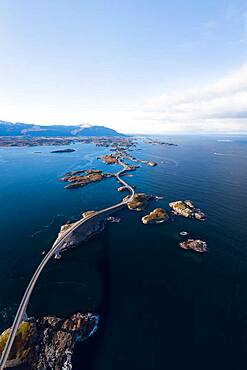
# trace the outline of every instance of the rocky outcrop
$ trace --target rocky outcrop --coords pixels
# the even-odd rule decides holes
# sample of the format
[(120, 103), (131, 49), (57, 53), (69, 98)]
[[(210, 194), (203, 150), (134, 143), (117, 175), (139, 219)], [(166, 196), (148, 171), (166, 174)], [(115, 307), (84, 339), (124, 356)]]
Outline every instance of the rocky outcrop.
[(141, 211), (147, 206), (147, 202), (154, 197), (150, 196), (143, 193), (136, 193), (133, 198), (132, 201), (128, 202), (128, 207), (130, 210)]
[(118, 160), (115, 156), (111, 155), (105, 155), (100, 157), (99, 158), (106, 164), (118, 164)]
[(95, 214), (95, 211), (93, 210), (90, 210), (83, 212), (82, 215), (83, 218), (86, 218)]
[(137, 165), (125, 165), (125, 169), (123, 170), (128, 171), (134, 171), (138, 168), (140, 167)]
[(197, 240), (193, 239), (189, 239), (186, 241), (182, 242), (179, 244), (182, 249), (189, 250), (193, 250), (200, 253), (203, 253), (207, 251), (207, 246), (206, 242), (202, 241), (198, 239)]
[(126, 186), (122, 186), (118, 188), (117, 191), (120, 192), (126, 190)]
[[(27, 321), (24, 321), (20, 324), (6, 367), (16, 369), (21, 365), (25, 366), (25, 370), (68, 370), (72, 368), (71, 361), (74, 347), (76, 342), (85, 340), (95, 333), (97, 329), (100, 316), (89, 313), (85, 314), (77, 313), (66, 319), (63, 319), (53, 316), (38, 318), (31, 318)], [(8, 329), (0, 335), (0, 352), (2, 352), (8, 337), (10, 329)]]
[(61, 181), (69, 182), (70, 183), (64, 187), (68, 189), (69, 189), (81, 187), (85, 186), (93, 182), (97, 182), (103, 180), (104, 178), (108, 178), (114, 176), (111, 174), (103, 174), (101, 170), (98, 170), (90, 169), (88, 170), (80, 170), (68, 173), (62, 178), (61, 177)]
[[(66, 231), (67, 232), (72, 226), (74, 226), (76, 222), (67, 222), (67, 223), (61, 226), (60, 229), (58, 236), (58, 238), (62, 237)], [(83, 218), (86, 218), (93, 215), (94, 213), (95, 215), (95, 211), (91, 210), (89, 210), (82, 213), (82, 215)], [(97, 228), (98, 230), (97, 224), (97, 222), (95, 225)]]
[[(84, 243), (90, 238), (94, 235), (102, 231), (109, 220), (109, 216), (126, 206), (125, 204), (121, 204), (118, 208), (111, 209), (103, 213), (91, 218), (88, 216), (92, 216), (96, 211), (87, 211), (82, 214), (82, 218), (86, 218), (89, 217), (87, 221), (82, 223), (74, 230), (70, 234), (63, 242), (60, 251), (64, 251), (70, 248), (73, 248), (79, 246)], [(55, 242), (57, 242), (64, 234), (67, 231), (73, 226), (75, 225), (75, 221), (74, 223), (68, 223), (60, 227), (60, 231), (57, 238)], [(80, 220), (76, 221), (77, 222)]]
[(157, 166), (157, 163), (153, 161), (149, 161), (148, 160), (147, 165), (152, 167)]
[(155, 209), (147, 215), (143, 217), (142, 217), (141, 221), (142, 219), (143, 224), (155, 224), (162, 223), (166, 221), (168, 221), (169, 217), (165, 210), (161, 208), (157, 208)]
[(169, 203), (169, 205), (172, 209), (174, 214), (184, 216), (182, 217), (190, 218), (194, 218), (200, 220), (205, 220), (206, 216), (205, 215), (200, 209), (195, 207), (191, 200), (187, 200), (183, 201), (179, 200), (180, 201), (176, 201)]
[[(84, 223), (75, 230), (70, 235), (63, 243), (61, 250), (62, 251), (66, 250), (70, 248), (73, 248), (87, 241), (94, 235), (102, 231), (103, 231), (105, 224), (105, 219), (101, 218), (97, 219), (98, 220), (93, 219), (89, 220), (85, 223)], [(66, 224), (61, 226), (58, 236), (57, 240), (63, 236), (65, 232), (69, 230), (76, 223), (68, 223)]]
[[(75, 170), (77, 171), (73, 171), (66, 173), (65, 177), (67, 177), (81, 174), (85, 172), (85, 170)], [(62, 180), (65, 178), (60, 179)]]

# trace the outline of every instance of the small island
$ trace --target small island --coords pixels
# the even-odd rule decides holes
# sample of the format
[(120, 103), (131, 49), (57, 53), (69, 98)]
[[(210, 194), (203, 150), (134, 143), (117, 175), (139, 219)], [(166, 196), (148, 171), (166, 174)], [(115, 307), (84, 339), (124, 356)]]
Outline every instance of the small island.
[(179, 245), (182, 249), (189, 250), (193, 250), (200, 253), (203, 253), (207, 251), (207, 243), (201, 240), (197, 239), (198, 240), (193, 239), (189, 239), (183, 242), (179, 243)]
[(122, 186), (118, 187), (117, 191), (120, 192), (124, 191), (125, 189), (126, 191), (126, 186)]
[(147, 215), (146, 215), (141, 219), (144, 225), (145, 224), (157, 224), (162, 223), (166, 221), (168, 221), (169, 217), (167, 213), (164, 209), (160, 208), (156, 208)]
[(66, 149), (54, 150), (50, 152), (52, 153), (70, 153), (75, 151), (75, 149), (68, 148)]
[[(68, 240), (64, 242), (62, 247), (60, 250), (61, 252), (75, 247), (84, 243), (90, 239), (94, 235), (103, 231), (108, 220), (104, 216), (96, 218), (98, 219), (96, 221), (94, 217), (91, 217), (95, 215), (96, 211), (92, 210), (88, 210), (84, 212), (83, 211), (81, 221), (88, 219), (87, 222), (81, 223), (80, 232), (73, 232)], [(64, 236), (66, 232), (68, 232), (71, 228), (75, 226), (77, 222), (68, 221), (68, 222), (61, 226), (58, 234), (57, 241)]]
[(137, 165), (125, 165), (125, 171), (134, 171), (138, 168), (140, 167)]
[(114, 175), (107, 173), (103, 174), (101, 170), (88, 169), (90, 170), (79, 170), (72, 172), (67, 173), (64, 177), (59, 180), (63, 181), (68, 182), (70, 183), (64, 187), (70, 189), (72, 189), (85, 186), (93, 182), (101, 181), (102, 180), (106, 178), (110, 178)]
[(89, 210), (87, 211), (86, 211), (82, 213), (82, 217), (85, 218), (89, 217), (95, 214), (95, 211), (93, 210)]
[(144, 143), (154, 145), (160, 145), (173, 146), (177, 146), (177, 144), (168, 142), (161, 141), (156, 139), (148, 138), (145, 141), (144, 139)]
[(172, 209), (174, 214), (176, 215), (180, 215), (187, 218), (194, 218), (198, 220), (204, 220), (206, 219), (206, 215), (198, 208), (195, 207), (191, 200), (187, 200), (183, 201), (179, 200), (179, 201), (170, 202), (169, 205)]
[(104, 162), (106, 164), (118, 164), (118, 159), (112, 155), (105, 155), (98, 158), (102, 160), (102, 162)]
[(136, 193), (133, 197), (133, 199), (127, 204), (129, 210), (142, 211), (147, 206), (147, 202), (151, 199), (152, 199), (152, 196), (144, 194), (145, 193)]
[(157, 166), (157, 163), (153, 161), (147, 161), (146, 165), (147, 163), (147, 165), (152, 167)]

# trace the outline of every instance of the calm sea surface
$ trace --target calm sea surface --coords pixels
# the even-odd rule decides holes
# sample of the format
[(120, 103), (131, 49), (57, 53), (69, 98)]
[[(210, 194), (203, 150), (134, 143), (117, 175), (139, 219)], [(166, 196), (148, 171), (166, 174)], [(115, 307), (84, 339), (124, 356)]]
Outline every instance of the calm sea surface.
[[(178, 147), (140, 144), (141, 151), (135, 150), (133, 156), (158, 162), (158, 166), (152, 168), (143, 166), (125, 180), (136, 186), (137, 191), (163, 196), (164, 200), (150, 202), (148, 211), (158, 206), (169, 210), (168, 203), (173, 200), (190, 199), (209, 216), (204, 223), (179, 217), (169, 224), (144, 225), (139, 221), (146, 212), (120, 211), (121, 223), (109, 224), (104, 231), (80, 247), (64, 253), (62, 259), (50, 261), (38, 282), (29, 305), (28, 315), (52, 315), (65, 316), (77, 311), (84, 312), (100, 312), (102, 316), (101, 327), (96, 335), (76, 348), (74, 369), (87, 370), (127, 370), (200, 369), (226, 369), (233, 370), (246, 369), (247, 363), (247, 248), (246, 235), (247, 191), (247, 137), (193, 136), (162, 137), (162, 139), (176, 142)], [(52, 147), (18, 148), (0, 148), (0, 168), (1, 172), (0, 193), (0, 330), (10, 325), (25, 288), (36, 267), (42, 258), (42, 251), (49, 249), (61, 225), (70, 220), (76, 220), (84, 210), (99, 209), (118, 202), (122, 195), (116, 191), (118, 185), (112, 178), (80, 189), (66, 190), (60, 179), (69, 170), (94, 168), (117, 172), (118, 166), (107, 166), (98, 161), (96, 157), (108, 152), (107, 148), (98, 148), (90, 144), (72, 146), (77, 150), (72, 153), (51, 154)], [(181, 239), (179, 231), (189, 231), (189, 236), (206, 240), (209, 252), (203, 255), (184, 251), (177, 246)], [(232, 139), (228, 143), (217, 139)]]

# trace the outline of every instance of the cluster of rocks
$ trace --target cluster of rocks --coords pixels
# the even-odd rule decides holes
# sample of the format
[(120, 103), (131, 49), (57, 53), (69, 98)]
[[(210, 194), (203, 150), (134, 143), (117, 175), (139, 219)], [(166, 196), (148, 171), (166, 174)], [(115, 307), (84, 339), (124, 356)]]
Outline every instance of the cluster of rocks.
[[(191, 200), (187, 200), (183, 201), (179, 200), (181, 201), (177, 201), (169, 203), (169, 205), (172, 209), (174, 214), (182, 216), (188, 218), (193, 218), (199, 220), (205, 220), (206, 216), (200, 209), (195, 207)], [(192, 250), (201, 253), (203, 253), (207, 251), (207, 244), (206, 242), (199, 239), (187, 239), (187, 240), (179, 243), (179, 245), (182, 249), (187, 250)], [(185, 236), (189, 233), (183, 231), (179, 233), (181, 236)]]
[(182, 249), (189, 250), (193, 250), (200, 253), (203, 253), (207, 251), (207, 243), (204, 241), (197, 239), (189, 239), (185, 241), (180, 243), (179, 244)]
[[(187, 218), (193, 218), (201, 220), (206, 218), (205, 214), (195, 207), (191, 201), (187, 200), (185, 201), (178, 201), (170, 203), (169, 204), (172, 209), (174, 214), (183, 216)], [(146, 225), (149, 224), (158, 224), (163, 223), (169, 221), (169, 215), (164, 209), (160, 208), (156, 208), (148, 214), (142, 217), (141, 222)], [(192, 250), (201, 253), (207, 252), (207, 246), (206, 242), (199, 239), (189, 239), (179, 243), (180, 247), (185, 250)], [(128, 204), (128, 208), (132, 210), (136, 210), (141, 211), (147, 206), (147, 200), (154, 198), (142, 193), (137, 193), (139, 194), (135, 194), (133, 201)], [(187, 236), (188, 232), (183, 231), (179, 233), (182, 236)], [(154, 197), (155, 199), (160, 198), (162, 199), (162, 197)]]
[[(99, 319), (98, 315), (90, 313), (85, 314), (77, 313), (66, 319), (63, 319), (53, 316), (37, 318), (31, 318), (27, 321), (23, 321), (20, 325), (6, 365), (9, 368), (18, 369), (20, 365), (25, 366), (25, 370), (68, 370), (72, 368), (71, 360), (76, 342), (85, 340), (94, 334), (98, 327)], [(2, 352), (7, 340), (10, 329), (6, 329), (0, 336), (0, 352)]]
[(170, 202), (169, 205), (173, 211), (174, 214), (176, 215), (180, 215), (187, 218), (194, 218), (198, 220), (205, 220), (206, 216), (205, 215), (200, 209), (195, 207), (191, 200), (187, 200), (183, 201), (179, 200), (179, 201)]
[(118, 223), (122, 220), (118, 217), (108, 216), (106, 220), (111, 223)]

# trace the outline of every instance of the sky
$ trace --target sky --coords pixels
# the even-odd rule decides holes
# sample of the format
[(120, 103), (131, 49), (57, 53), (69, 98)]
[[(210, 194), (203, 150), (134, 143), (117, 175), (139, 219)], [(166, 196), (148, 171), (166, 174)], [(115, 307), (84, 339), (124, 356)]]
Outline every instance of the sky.
[(104, 125), (125, 133), (198, 133), (219, 132), (230, 133), (247, 132), (247, 0), (209, 0), (205, 1), (191, 0), (89, 0), (0, 0), (0, 120), (41, 124), (91, 124)]

